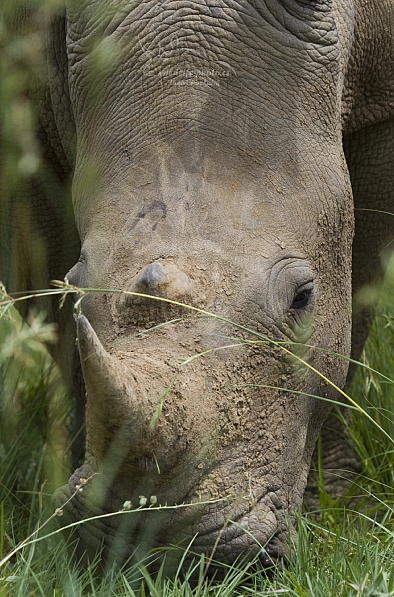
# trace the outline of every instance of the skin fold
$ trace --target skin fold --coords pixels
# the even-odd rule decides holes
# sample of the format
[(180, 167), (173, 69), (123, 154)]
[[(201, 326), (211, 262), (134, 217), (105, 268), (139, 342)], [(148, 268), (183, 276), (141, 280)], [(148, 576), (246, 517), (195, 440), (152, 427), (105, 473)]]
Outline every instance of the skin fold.
[[(351, 355), (352, 293), (379, 276), (381, 250), (393, 236), (392, 222), (354, 210), (359, 206), (388, 211), (391, 204), (393, 65), (385, 58), (393, 48), (393, 7), (390, 1), (256, 0), (102, 2), (66, 1), (64, 13), (52, 22), (48, 36), (48, 91), (51, 98), (52, 143), (71, 165), (73, 210), (81, 246), (80, 258), (66, 276), (70, 283), (83, 287), (115, 289), (151, 295), (215, 314), (215, 318), (168, 302), (125, 294), (95, 293), (83, 298), (77, 324), (78, 346), (87, 399), (85, 462), (53, 497), (59, 509), (84, 479), (92, 478), (63, 509), (65, 523), (89, 516), (121, 510), (126, 500), (138, 507), (142, 495), (152, 504), (186, 504), (179, 508), (146, 511), (96, 520), (77, 527), (81, 550), (92, 554), (103, 544), (105, 558), (121, 560), (146, 554), (153, 547), (179, 544), (228, 564), (259, 555), (263, 566), (291, 556), (296, 534), (293, 517), (301, 506), (316, 439), (332, 405), (323, 399), (339, 400), (338, 392), (323, 378), (342, 388), (347, 380), (347, 362), (334, 354)], [(367, 313), (358, 312), (353, 326), (353, 355), (357, 357), (365, 339)], [(324, 456), (332, 469), (339, 440), (327, 431)], [(352, 466), (352, 455), (343, 448), (341, 466)], [(371, 241), (361, 240), (366, 229)]]

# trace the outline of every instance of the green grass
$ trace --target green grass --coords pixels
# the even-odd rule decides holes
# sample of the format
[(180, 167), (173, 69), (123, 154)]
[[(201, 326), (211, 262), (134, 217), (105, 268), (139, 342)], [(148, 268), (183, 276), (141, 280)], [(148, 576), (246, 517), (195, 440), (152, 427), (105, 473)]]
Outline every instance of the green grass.
[[(272, 595), (307, 596), (394, 596), (394, 468), (393, 445), (374, 423), (359, 411), (352, 411), (351, 439), (364, 467), (351, 492), (362, 497), (355, 511), (353, 499), (332, 501), (323, 491), (319, 516), (308, 514), (299, 515), (297, 557), (285, 570), (277, 570), (268, 577), (252, 564), (224, 569), (224, 579), (219, 582), (205, 577), (206, 562), (201, 558), (194, 563), (194, 579), (179, 570), (171, 580), (160, 574), (151, 580), (142, 561), (120, 570), (101, 570), (99, 563), (79, 564), (72, 554), (73, 549), (57, 531), (58, 527), (49, 496), (69, 475), (70, 440), (67, 432), (72, 405), (65, 393), (56, 368), (45, 347), (54, 340), (54, 330), (38, 315), (31, 317), (29, 327), (10, 304), (3, 311), (0, 320), (0, 336), (5, 339), (0, 348), (1, 389), (0, 482), (0, 561), (0, 596), (40, 595), (44, 596), (115, 595), (189, 596)], [(370, 367), (359, 367), (351, 392), (354, 399), (390, 436), (394, 438), (393, 383), (389, 381), (393, 368), (394, 320), (383, 304), (371, 332), (364, 360)], [(384, 296), (392, 296), (389, 277)], [(383, 372), (387, 379), (372, 370)]]

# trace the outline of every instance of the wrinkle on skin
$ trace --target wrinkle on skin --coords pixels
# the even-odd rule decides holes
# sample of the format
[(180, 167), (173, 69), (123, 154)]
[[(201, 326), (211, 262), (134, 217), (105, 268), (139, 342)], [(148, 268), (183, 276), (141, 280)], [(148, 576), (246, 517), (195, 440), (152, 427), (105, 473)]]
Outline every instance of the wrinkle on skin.
[[(158, 135), (161, 117), (160, 113), (168, 114), (165, 104), (165, 90), (169, 85), (172, 92), (177, 91), (179, 110), (183, 104), (186, 110), (185, 119), (193, 120), (193, 104), (197, 110), (196, 122), (203, 126), (198, 114), (204, 106), (207, 111), (214, 109), (213, 105), (206, 105), (210, 98), (221, 97), (220, 106), (228, 102), (223, 102), (225, 89), (230, 85), (231, 102), (239, 95), (243, 96), (247, 87), (249, 96), (242, 102), (244, 107), (260, 104), (263, 118), (266, 111), (272, 111), (272, 104), (264, 99), (264, 90), (272, 89), (277, 102), (281, 95), (283, 81), (287, 78), (302, 77), (308, 62), (314, 63), (313, 58), (300, 55), (294, 63), (295, 71), (291, 73), (287, 67), (288, 57), (274, 57), (270, 48), (266, 46), (271, 36), (267, 34), (257, 41), (260, 48), (258, 54), (247, 50), (251, 31), (240, 31), (238, 37), (231, 40), (222, 48), (210, 47), (198, 57), (198, 52), (202, 51), (201, 42), (193, 42), (189, 40), (180, 48), (170, 46), (165, 55), (157, 54), (160, 40), (156, 39), (159, 34), (153, 22), (148, 19), (144, 22), (151, 37), (155, 54), (151, 54), (145, 46), (136, 48), (136, 53), (130, 51), (140, 33), (137, 31), (132, 34), (127, 27), (115, 42), (114, 51), (117, 57), (122, 45), (123, 36), (131, 36), (129, 42), (125, 39), (125, 54), (119, 62), (119, 73), (114, 72), (105, 84), (108, 101), (103, 97), (101, 101), (106, 118), (110, 117), (115, 108), (111, 99), (119, 86), (120, 78), (131, 90), (134, 86), (133, 101), (129, 96), (123, 108), (117, 103), (114, 115), (122, 125), (123, 135), (116, 132), (116, 139), (121, 142), (135, 106), (148, 108), (132, 117), (136, 121), (144, 123), (145, 130), (149, 132), (149, 123), (155, 113), (154, 133)], [(207, 70), (207, 66), (212, 67), (221, 62), (228, 52), (231, 52), (224, 62), (235, 71), (230, 73), (230, 77), (225, 79), (219, 89), (210, 88), (192, 89), (188, 88), (189, 100), (182, 98), (182, 90), (172, 87), (173, 77), (169, 78), (162, 74), (169, 68), (188, 68), (187, 48), (196, 44), (198, 58), (196, 65), (200, 62), (203, 69)], [(70, 79), (74, 88), (79, 91), (73, 98), (77, 106), (77, 113), (85, 113), (84, 103), (79, 104), (78, 95), (84, 101), (80, 91), (87, 88), (78, 82), (78, 73), (73, 74), (73, 65), (70, 65)], [(250, 130), (259, 130), (258, 110), (247, 110)], [(314, 101), (312, 89), (302, 92), (302, 103)], [(319, 94), (319, 99), (314, 120), (316, 126), (323, 116)], [(153, 76), (141, 77), (140, 67), (148, 64)], [(173, 33), (166, 27), (163, 31), (164, 40), (172, 39), (170, 35), (178, 36), (177, 27)], [(282, 113), (288, 117), (293, 111), (291, 106), (284, 101)], [(303, 83), (303, 87), (311, 87), (313, 76), (312, 72)], [(236, 48), (247, 43), (241, 54), (232, 55)], [(132, 29), (139, 21), (132, 18), (127, 26)], [(139, 143), (149, 143), (145, 132)], [(194, 21), (189, 24), (192, 29), (201, 26)], [(158, 70), (155, 75), (152, 61), (156, 61)], [(235, 22), (239, 19), (238, 13), (233, 10)], [(211, 123), (207, 129), (202, 129), (206, 135), (211, 128)], [(215, 135), (220, 135), (220, 128), (215, 128)], [(96, 109), (101, 110), (97, 105), (97, 92), (95, 95)], [(260, 81), (260, 86), (253, 85), (253, 81)], [(265, 119), (268, 123), (272, 118), (272, 113), (268, 119), (265, 115)], [(107, 130), (115, 130), (114, 123)], [(284, 44), (280, 44), (280, 51), (283, 52)], [(97, 120), (101, 118), (101, 112), (96, 115)], [(146, 103), (147, 93), (151, 99)], [(221, 29), (217, 37), (222, 38)], [(88, 60), (94, 59), (94, 52)], [(319, 76), (319, 90), (322, 83)], [(191, 102), (190, 93), (195, 96)], [(137, 128), (133, 125), (134, 135)], [(84, 65), (78, 65), (79, 71)], [(276, 71), (279, 75), (275, 81)], [(210, 34), (210, 39), (216, 38)], [(330, 62), (335, 65), (335, 59)], [(241, 86), (236, 83), (241, 81)]]

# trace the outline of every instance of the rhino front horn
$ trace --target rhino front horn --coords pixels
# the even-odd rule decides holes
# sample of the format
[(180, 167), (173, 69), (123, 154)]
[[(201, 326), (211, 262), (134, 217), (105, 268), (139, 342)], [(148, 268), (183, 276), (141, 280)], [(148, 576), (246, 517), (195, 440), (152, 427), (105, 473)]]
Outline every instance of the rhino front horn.
[(120, 359), (109, 354), (104, 348), (87, 318), (83, 315), (79, 315), (77, 327), (79, 351), (86, 388), (87, 400), (87, 418), (96, 428), (95, 435), (101, 435), (96, 429), (101, 428), (106, 436), (111, 429), (114, 434), (118, 428), (123, 426), (126, 419), (133, 422), (132, 426), (136, 428), (147, 425), (150, 419), (150, 415), (145, 404), (136, 388), (136, 384), (132, 368), (132, 363), (128, 362), (127, 364)]
[(127, 368), (117, 359), (108, 354), (102, 345), (91, 325), (88, 320), (84, 315), (79, 315), (77, 325), (78, 345), (82, 368), (87, 392), (88, 396), (96, 400), (120, 399), (126, 388), (123, 380), (129, 376)]
[[(128, 355), (123, 353), (121, 358), (109, 354), (104, 348), (85, 315), (79, 315), (77, 327), (79, 351), (86, 388), (87, 401), (86, 416), (86, 432), (88, 445), (97, 463), (102, 462), (110, 450), (113, 460), (117, 457), (122, 461), (127, 451), (131, 465), (152, 454), (158, 445), (175, 442), (175, 436), (167, 429), (164, 436), (160, 435), (161, 426), (150, 429), (152, 417), (157, 409), (157, 399), (170, 384), (174, 374), (172, 369), (150, 358), (146, 361), (132, 351)], [(118, 451), (113, 449), (113, 445), (118, 445)], [(175, 428), (176, 438), (178, 433)]]
[[(166, 387), (162, 370), (158, 370), (156, 378), (150, 374), (146, 377), (146, 362), (138, 363), (134, 355), (125, 361), (108, 353), (101, 343), (89, 321), (84, 315), (79, 315), (77, 326), (79, 351), (86, 388), (87, 400), (87, 409), (86, 422), (90, 445), (99, 461), (104, 457), (115, 437), (122, 433), (127, 433), (127, 443), (135, 458), (144, 453), (150, 453), (152, 437), (150, 422), (156, 406), (156, 397), (152, 388), (157, 383)], [(145, 391), (146, 386), (150, 388), (149, 393)]]

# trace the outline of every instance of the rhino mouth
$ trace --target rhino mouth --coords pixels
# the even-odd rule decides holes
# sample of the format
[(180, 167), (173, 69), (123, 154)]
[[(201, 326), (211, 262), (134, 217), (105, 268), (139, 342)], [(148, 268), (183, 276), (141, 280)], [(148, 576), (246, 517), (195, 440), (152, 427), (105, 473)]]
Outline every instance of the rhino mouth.
[(272, 512), (272, 504), (269, 505), (270, 500), (265, 497), (250, 511), (238, 513), (221, 526), (218, 525), (207, 532), (201, 532), (201, 527), (209, 516), (212, 517), (213, 512), (205, 513), (199, 523), (199, 531), (192, 545), (192, 551), (199, 553), (204, 553), (214, 561), (223, 563), (236, 562), (250, 562), (256, 559), (263, 568), (281, 567), (293, 559), (292, 547), (295, 543), (296, 535), (293, 518), (281, 510)]
[[(96, 496), (88, 491), (89, 487), (84, 487), (83, 492), (76, 492), (81, 476), (87, 475), (86, 467), (81, 467), (70, 479), (69, 484), (59, 489), (54, 496), (54, 505), (64, 511), (60, 522), (64, 525), (81, 521), (74, 529), (74, 537), (79, 538), (77, 553), (92, 560), (100, 549), (104, 560), (121, 565), (127, 561), (147, 561), (152, 572), (159, 568), (164, 558), (178, 560), (182, 557), (186, 566), (203, 553), (209, 565), (209, 575), (220, 577), (226, 565), (241, 564), (254, 561), (264, 569), (281, 568), (294, 558), (289, 545), (294, 544), (296, 533), (291, 519), (282, 511), (277, 512), (268, 520), (258, 519), (254, 509), (265, 510), (259, 502), (251, 511), (239, 510), (231, 515), (231, 504), (222, 513), (212, 506), (202, 512), (196, 503), (181, 509), (156, 510), (152, 508), (148, 513), (145, 509), (121, 515), (122, 506), (116, 504), (116, 498), (109, 493), (104, 504), (96, 501)], [(164, 546), (169, 549), (160, 549), (160, 555), (156, 550)], [(226, 523), (220, 523), (227, 514)], [(207, 520), (211, 527), (206, 530)], [(218, 522), (212, 524), (212, 518)], [(113, 516), (117, 511), (120, 516)]]

